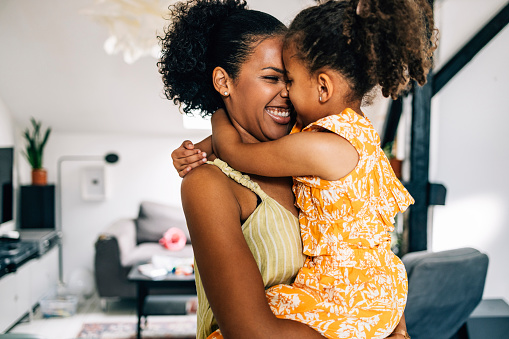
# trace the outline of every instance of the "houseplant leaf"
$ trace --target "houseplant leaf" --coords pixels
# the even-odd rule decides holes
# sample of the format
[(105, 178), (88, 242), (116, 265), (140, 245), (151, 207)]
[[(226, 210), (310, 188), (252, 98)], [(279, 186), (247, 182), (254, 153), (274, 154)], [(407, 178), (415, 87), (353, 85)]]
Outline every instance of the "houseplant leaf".
[[(42, 170), (44, 179), (42, 184), (45, 184), (46, 176), (45, 172), (42, 167), (43, 161), (43, 152), (51, 132), (51, 128), (47, 128), (43, 134), (41, 129), (42, 123), (36, 120), (32, 117), (30, 120), (32, 129), (28, 128), (24, 131), (23, 135), (26, 141), (25, 149), (22, 153), (30, 164), (32, 168), (32, 178), (34, 184), (34, 173), (38, 170)], [(41, 134), (43, 136), (41, 139)]]

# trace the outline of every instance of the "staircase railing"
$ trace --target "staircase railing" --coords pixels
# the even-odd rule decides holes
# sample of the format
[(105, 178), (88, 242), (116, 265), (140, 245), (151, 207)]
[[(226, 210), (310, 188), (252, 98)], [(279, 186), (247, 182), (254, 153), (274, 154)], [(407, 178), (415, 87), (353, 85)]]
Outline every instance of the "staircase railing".
[[(403, 253), (423, 250), (427, 250), (428, 234), (428, 212), (430, 206), (439, 205), (445, 205), (446, 189), (443, 185), (429, 182), (430, 132), (431, 100), (459, 71), (501, 31), (509, 24), (509, 3), (503, 8), (437, 72), (428, 74), (428, 83), (422, 87), (415, 85), (412, 90), (412, 112), (410, 154), (410, 181), (403, 183), (413, 196), (416, 202), (411, 206), (406, 224), (408, 228), (408, 247), (401, 249)], [(389, 105), (383, 130), (382, 148), (388, 143), (394, 141), (396, 133), (403, 110), (403, 99), (400, 98)]]

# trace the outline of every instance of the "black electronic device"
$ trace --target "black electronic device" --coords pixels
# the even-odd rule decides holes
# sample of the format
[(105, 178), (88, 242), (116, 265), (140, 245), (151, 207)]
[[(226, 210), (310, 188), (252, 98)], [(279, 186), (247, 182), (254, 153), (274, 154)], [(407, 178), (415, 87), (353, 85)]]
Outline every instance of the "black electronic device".
[(4, 223), (13, 219), (13, 172), (14, 150), (11, 146), (10, 148), (0, 148), (0, 224)]
[(60, 239), (59, 235), (57, 231), (53, 229), (25, 229), (19, 231), (20, 235), (20, 239), (24, 242), (30, 242), (36, 244), (38, 251), (38, 257), (43, 255), (59, 243)]
[(4, 241), (0, 241), (0, 277), (8, 273), (14, 272), (27, 261), (37, 256), (38, 252), (37, 244), (30, 242), (25, 242), (21, 241), (17, 242)]

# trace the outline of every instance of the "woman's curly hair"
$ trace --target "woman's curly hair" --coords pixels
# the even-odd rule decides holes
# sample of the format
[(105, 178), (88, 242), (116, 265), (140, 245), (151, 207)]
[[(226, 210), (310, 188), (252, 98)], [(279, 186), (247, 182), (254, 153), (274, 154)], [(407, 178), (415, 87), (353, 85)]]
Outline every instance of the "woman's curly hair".
[(222, 67), (232, 79), (236, 79), (242, 64), (253, 52), (256, 43), (271, 36), (284, 35), (287, 29), (279, 20), (268, 14), (248, 9), (245, 0), (190, 0), (181, 2), (169, 7), (171, 21), (163, 36), (159, 38), (162, 49), (162, 55), (158, 63), (159, 71), (162, 75), (164, 86), (164, 92), (167, 98), (180, 106), (186, 114), (190, 114), (194, 111), (199, 111), (201, 116), (210, 115), (219, 108), (224, 108), (224, 103), (221, 96), (215, 89), (212, 82), (212, 72), (215, 67)]
[(351, 99), (360, 99), (378, 84), (385, 97), (397, 98), (408, 87), (411, 80), (415, 80), (420, 85), (425, 85), (427, 75), (432, 66), (432, 56), (436, 46), (436, 31), (431, 8), (427, 0), (348, 0), (338, 1), (330, 0), (328, 1), (318, 1), (318, 5), (304, 10), (298, 14), (290, 26), (285, 42), (285, 46), (294, 45), (299, 58), (304, 61), (311, 73), (325, 67), (335, 69), (347, 78), (352, 89)]

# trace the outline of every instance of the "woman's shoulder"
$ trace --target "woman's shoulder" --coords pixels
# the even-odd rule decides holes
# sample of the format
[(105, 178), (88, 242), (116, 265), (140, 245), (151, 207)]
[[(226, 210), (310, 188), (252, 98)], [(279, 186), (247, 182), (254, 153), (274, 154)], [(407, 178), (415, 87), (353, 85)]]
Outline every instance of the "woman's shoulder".
[(182, 194), (193, 194), (205, 196), (216, 195), (219, 191), (223, 194), (231, 190), (231, 180), (216, 166), (208, 164), (204, 164), (193, 169), (182, 179), (181, 190)]
[(216, 166), (212, 164), (206, 163), (193, 169), (188, 173), (185, 176), (182, 180), (182, 185), (188, 186), (201, 185), (205, 184), (208, 182), (214, 183), (227, 182), (227, 178), (221, 170)]
[(240, 213), (238, 196), (235, 189), (232, 185), (233, 181), (224, 175), (215, 165), (204, 164), (188, 172), (183, 179), (181, 185), (181, 193), (182, 205), (186, 216), (191, 215), (194, 222), (205, 223), (211, 227), (217, 227), (224, 229), (219, 226), (212, 226), (214, 223), (210, 217), (215, 216), (220, 219), (224, 220), (228, 219), (230, 223), (238, 223), (240, 229), (240, 222), (241, 218)]

